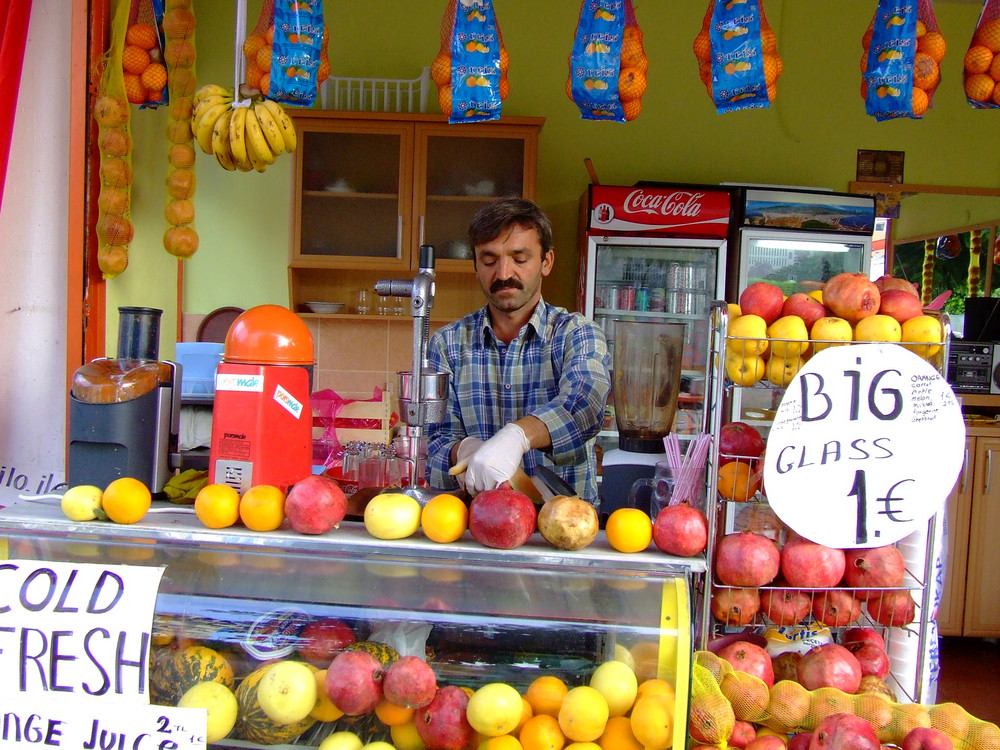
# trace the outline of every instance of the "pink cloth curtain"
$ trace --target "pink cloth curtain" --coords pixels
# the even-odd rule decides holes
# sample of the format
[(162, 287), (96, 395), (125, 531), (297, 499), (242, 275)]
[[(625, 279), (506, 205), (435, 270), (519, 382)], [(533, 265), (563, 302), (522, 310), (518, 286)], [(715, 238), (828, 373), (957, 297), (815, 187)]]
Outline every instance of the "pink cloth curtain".
[(31, 0), (0, 0), (0, 206), (2, 204), (19, 87), (24, 57), (31, 7)]

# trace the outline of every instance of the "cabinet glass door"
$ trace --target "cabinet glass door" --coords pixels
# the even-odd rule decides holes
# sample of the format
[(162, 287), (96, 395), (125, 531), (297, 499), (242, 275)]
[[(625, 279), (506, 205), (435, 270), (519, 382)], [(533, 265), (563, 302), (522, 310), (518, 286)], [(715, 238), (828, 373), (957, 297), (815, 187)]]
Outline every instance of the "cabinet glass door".
[(526, 150), (528, 146), (524, 134), (519, 131), (505, 138), (505, 133), (490, 137), (499, 126), (485, 126), (461, 133), (469, 125), (452, 125), (424, 129), (418, 138), (423, 151), (424, 179), (416, 179), (416, 189), (424, 193), (417, 196), (418, 224), (418, 244), (434, 244), (438, 258), (464, 260), (472, 257), (467, 238), (468, 226), (475, 212), (495, 198), (507, 195), (524, 195)]
[(408, 264), (408, 250), (402, 236), (410, 197), (408, 176), (410, 167), (404, 156), (408, 151), (410, 129), (403, 127), (377, 129), (367, 126), (365, 132), (345, 130), (305, 130), (301, 150), (301, 182), (298, 186), (300, 226), (294, 254), (297, 260), (336, 261), (352, 260), (359, 265), (370, 265), (373, 260), (390, 261), (389, 265)]

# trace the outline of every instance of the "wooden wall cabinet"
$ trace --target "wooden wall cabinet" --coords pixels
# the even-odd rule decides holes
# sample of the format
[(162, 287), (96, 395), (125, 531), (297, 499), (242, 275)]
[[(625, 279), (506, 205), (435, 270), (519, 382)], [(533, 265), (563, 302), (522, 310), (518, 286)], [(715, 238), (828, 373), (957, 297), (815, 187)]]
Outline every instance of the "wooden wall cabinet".
[(437, 288), (433, 318), (454, 319), (483, 304), (481, 292), (471, 277), (473, 269), (466, 237), (469, 221), (478, 209), (498, 196), (514, 194), (535, 198), (538, 137), (543, 118), (508, 118), (495, 122), (450, 125), (442, 115), (384, 114), (306, 110), (293, 113), (299, 137), (293, 177), (289, 271), (290, 308), (306, 315), (305, 301), (346, 302), (344, 313), (349, 315), (351, 291), (371, 287), (380, 278), (410, 278), (418, 268), (420, 244), (434, 245), (436, 252)]
[(940, 634), (980, 637), (1000, 637), (1000, 599), (996, 593), (1000, 588), (1000, 547), (995, 536), (1000, 528), (1000, 429), (970, 427), (967, 439), (966, 461), (958, 481), (947, 502), (948, 532), (944, 588), (937, 619)]

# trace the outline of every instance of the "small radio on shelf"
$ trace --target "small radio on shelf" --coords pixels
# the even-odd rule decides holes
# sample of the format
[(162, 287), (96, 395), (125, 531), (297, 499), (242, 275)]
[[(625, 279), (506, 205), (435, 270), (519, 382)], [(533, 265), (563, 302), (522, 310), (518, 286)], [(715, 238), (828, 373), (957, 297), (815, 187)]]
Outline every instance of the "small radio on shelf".
[(947, 379), (956, 392), (963, 393), (996, 394), (1000, 393), (1000, 378), (995, 374), (1000, 362), (1000, 343), (987, 342), (955, 341), (951, 344), (948, 358)]

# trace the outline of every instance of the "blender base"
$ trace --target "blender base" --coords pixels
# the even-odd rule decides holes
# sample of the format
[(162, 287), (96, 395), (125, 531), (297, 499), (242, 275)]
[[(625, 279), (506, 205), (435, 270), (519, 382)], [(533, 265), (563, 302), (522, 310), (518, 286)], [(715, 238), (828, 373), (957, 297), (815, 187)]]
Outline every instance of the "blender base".
[[(602, 464), (603, 468), (599, 514), (602, 524), (613, 511), (623, 507), (629, 507), (629, 496), (633, 483), (640, 479), (653, 478), (656, 463), (666, 460), (666, 453), (639, 453), (616, 449), (604, 452)], [(641, 488), (636, 501), (636, 507), (650, 514), (649, 498), (651, 493), (650, 488)]]

